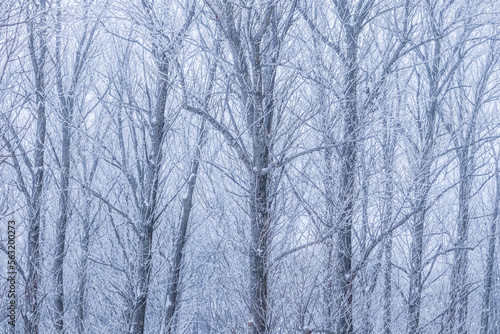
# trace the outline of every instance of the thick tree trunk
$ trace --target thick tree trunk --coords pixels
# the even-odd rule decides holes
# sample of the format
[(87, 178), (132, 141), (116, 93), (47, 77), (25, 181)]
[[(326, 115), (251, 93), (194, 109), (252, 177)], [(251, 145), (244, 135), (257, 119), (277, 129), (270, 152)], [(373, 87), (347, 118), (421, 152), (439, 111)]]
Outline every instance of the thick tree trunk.
[(264, 121), (257, 121), (257, 125), (253, 127), (253, 149), (254, 155), (253, 162), (255, 171), (250, 175), (251, 179), (250, 197), (249, 210), (250, 208), (251, 242), (249, 251), (250, 267), (250, 303), (251, 307), (250, 311), (254, 324), (252, 327), (252, 334), (269, 334), (268, 321), (268, 266), (270, 227), (268, 207), (268, 174), (262, 170), (267, 168), (269, 164), (269, 149), (267, 145), (266, 135), (266, 131), (263, 125)]

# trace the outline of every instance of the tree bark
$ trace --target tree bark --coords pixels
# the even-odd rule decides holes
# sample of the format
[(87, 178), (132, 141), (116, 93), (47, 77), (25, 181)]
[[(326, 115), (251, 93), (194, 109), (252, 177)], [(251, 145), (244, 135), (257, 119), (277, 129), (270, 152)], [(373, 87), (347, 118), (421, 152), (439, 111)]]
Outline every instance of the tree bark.
[(495, 178), (496, 184), (496, 195), (494, 204), (494, 208), (490, 225), (490, 231), (488, 239), (488, 251), (486, 265), (486, 269), (484, 281), (484, 289), (482, 299), (481, 326), (480, 334), (489, 334), (491, 311), (491, 297), (493, 290), (494, 270), (494, 265), (496, 261), (497, 226), (500, 208), (500, 175), (499, 164), (500, 156), (496, 156), (496, 162)]
[(356, 186), (355, 182), (358, 140), (360, 128), (357, 104), (357, 82), (358, 78), (357, 49), (357, 36), (353, 27), (347, 25), (346, 69), (344, 87), (344, 101), (342, 106), (344, 111), (344, 123), (343, 142), (341, 150), (340, 191), (341, 214), (338, 225), (337, 243), (337, 263), (336, 280), (339, 290), (336, 302), (336, 307), (338, 315), (336, 327), (338, 333), (354, 333), (352, 310), (353, 292), (350, 276), (352, 265), (352, 228), (354, 220), (354, 210)]
[(456, 333), (463, 334), (467, 332), (467, 314), (468, 300), (467, 277), (467, 247), (469, 224), (469, 210), (471, 195), (472, 176), (471, 174), (473, 157), (470, 151), (470, 143), (465, 143), (458, 156), (459, 162), (459, 175), (460, 179), (459, 190), (459, 206), (458, 223), (457, 240), (455, 244), (454, 261), (451, 278), (450, 303), (448, 322), (449, 327), (448, 329), (449, 333)]
[(29, 22), (29, 45), (30, 53), (35, 79), (36, 114), (37, 120), (35, 148), (34, 151), (34, 173), (32, 183), (31, 197), (28, 210), (29, 220), (28, 243), (28, 275), (26, 283), (26, 313), (25, 330), (27, 334), (38, 334), (39, 330), (39, 320), (40, 314), (39, 291), (41, 263), (40, 254), (40, 239), (42, 195), (44, 188), (44, 173), (45, 165), (44, 161), (45, 153), (46, 123), (46, 97), (45, 66), (47, 50), (46, 29), (46, 4), (45, 0), (41, 0), (36, 11), (30, 20), (37, 20), (33, 17), (39, 16), (39, 23)]
[(156, 221), (156, 209), (158, 202), (159, 180), (163, 154), (162, 149), (164, 134), (165, 118), (164, 114), (168, 92), (168, 81), (167, 83), (169, 64), (169, 59), (165, 57), (157, 59), (158, 65), (158, 75), (156, 91), (157, 102), (151, 116), (152, 129), (150, 154), (147, 160), (145, 168), (145, 193), (143, 197), (144, 201), (141, 205), (141, 224), (139, 228), (139, 239), (138, 260), (136, 277), (137, 279), (136, 285), (137, 292), (132, 312), (131, 327), (130, 334), (144, 334), (145, 320), (152, 265), (152, 254), (153, 232), (154, 225)]
[[(269, 118), (273, 111), (263, 109), (263, 101), (261, 58), (260, 42), (253, 44), (253, 58), (254, 83), (255, 91), (250, 93), (252, 104), (248, 111), (249, 117), (248, 127), (250, 127), (253, 152), (253, 157), (252, 161), (253, 169), (249, 176), (250, 180), (249, 205), (251, 232), (251, 240), (249, 252), (250, 268), (250, 313), (254, 323), (252, 330), (252, 334), (269, 334), (268, 321), (268, 272), (269, 242), (270, 226), (268, 190), (269, 174), (265, 171), (269, 165), (269, 142), (264, 120), (267, 114)], [(271, 87), (271, 95), (274, 87)]]
[[(92, 200), (91, 199), (91, 195), (88, 189), (84, 189), (85, 199), (85, 203), (83, 224), (83, 234), (81, 242), (82, 254), (80, 261), (80, 276), (78, 282), (78, 292), (76, 310), (76, 325), (78, 334), (85, 334), (86, 308), (86, 304), (85, 300), (87, 291), (88, 261), (89, 261), (90, 239), (91, 228), (95, 220), (95, 215), (92, 220), (90, 216)], [(98, 158), (94, 158), (88, 178), (86, 181), (87, 187), (91, 187), (98, 164)]]
[[(393, 217), (394, 187), (394, 172), (396, 136), (396, 132), (394, 128), (393, 117), (393, 112), (384, 115), (384, 150), (383, 155), (384, 171), (384, 202), (383, 225), (385, 230), (389, 229), (391, 225)], [(383, 242), (383, 251), (385, 255), (385, 259), (383, 271), (384, 272), (383, 285), (383, 330), (384, 334), (391, 334), (392, 318), (392, 234), (391, 232)], [(400, 107), (400, 102), (397, 107)]]

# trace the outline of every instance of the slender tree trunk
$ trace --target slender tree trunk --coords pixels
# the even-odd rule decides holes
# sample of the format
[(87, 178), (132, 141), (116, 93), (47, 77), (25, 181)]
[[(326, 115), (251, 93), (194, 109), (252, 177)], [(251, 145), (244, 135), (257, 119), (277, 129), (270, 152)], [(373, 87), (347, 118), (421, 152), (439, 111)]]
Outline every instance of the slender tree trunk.
[[(88, 261), (89, 257), (90, 241), (90, 236), (91, 228), (95, 219), (91, 219), (90, 215), (91, 211), (91, 195), (87, 188), (84, 190), (86, 201), (85, 199), (84, 217), (82, 226), (83, 228), (83, 234), (81, 242), (82, 254), (80, 261), (80, 274), (78, 284), (78, 292), (76, 310), (76, 325), (78, 334), (82, 334), (85, 333), (86, 310), (86, 304), (85, 300), (87, 291)], [(97, 169), (98, 159), (95, 157), (87, 181), (89, 188), (93, 181), (95, 173)]]
[[(36, 114), (37, 118), (36, 137), (34, 155), (34, 173), (32, 183), (31, 199), (29, 205), (28, 258), (28, 275), (26, 285), (26, 317), (25, 330), (27, 334), (38, 334), (39, 330), (39, 321), (40, 313), (39, 296), (40, 272), (41, 268), (40, 249), (40, 235), (42, 196), (44, 188), (44, 171), (45, 167), (44, 160), (46, 129), (46, 110), (45, 67), (47, 50), (46, 31), (45, 23), (46, 19), (46, 5), (45, 0), (40, 0), (39, 7), (35, 13), (40, 16), (39, 28), (33, 22), (29, 23), (30, 27), (29, 45), (31, 58), (34, 70), (35, 80)], [(39, 18), (31, 18), (35, 20)]]
[[(373, 300), (373, 292), (375, 289), (381, 270), (384, 251), (383, 247), (380, 246), (375, 257), (373, 266), (365, 266), (358, 275), (359, 279), (359, 284), (363, 286), (360, 298), (363, 304), (361, 325), (358, 331), (364, 334), (369, 334), (373, 333), (373, 321), (374, 317), (372, 308)], [(370, 238), (369, 221), (369, 210), (370, 176), (369, 167), (365, 159), (361, 157), (360, 161), (362, 178), (361, 185), (363, 195), (361, 204), (362, 208), (362, 225), (360, 245), (360, 254), (365, 254), (367, 246), (367, 242)], [(364, 152), (364, 147), (363, 149), (360, 144), (360, 152)]]
[[(322, 74), (322, 71), (315, 71), (316, 89), (316, 100), (321, 118), (322, 132), (323, 140), (327, 146), (323, 154), (324, 165), (323, 180), (325, 196), (324, 195), (326, 210), (325, 229), (324, 234), (332, 234), (334, 227), (336, 198), (335, 197), (335, 176), (333, 161), (335, 140), (332, 138), (334, 130), (329, 109), (327, 106), (327, 95)], [(335, 290), (335, 263), (334, 259), (335, 249), (334, 238), (332, 237), (325, 241), (325, 246), (328, 253), (325, 264), (326, 272), (326, 281), (323, 292), (325, 316), (326, 320), (324, 324), (324, 328), (335, 328), (335, 313), (334, 309), (335, 305), (334, 296), (336, 295)], [(314, 59), (315, 68), (320, 69), (323, 63), (320, 37), (317, 32), (313, 30)], [(316, 9), (315, 12), (314, 10), (316, 20)]]
[[(197, 179), (202, 149), (206, 140), (206, 130), (205, 126), (206, 120), (203, 118), (198, 136), (198, 140), (190, 170), (190, 174), (187, 186), (187, 193), (182, 202), (182, 211), (179, 230), (174, 249), (175, 254), (172, 263), (172, 270), (167, 287), (167, 301), (164, 330), (165, 333), (170, 334), (175, 333), (173, 326), (173, 321), (176, 309), (178, 309), (178, 301), (179, 289), (184, 248), (187, 241), (187, 231), (190, 215), (193, 205), (193, 196)], [(216, 68), (216, 60), (210, 69), (207, 92), (205, 99), (205, 108), (207, 107), (211, 94), (215, 78)]]
[(182, 201), (182, 211), (178, 235), (175, 243), (174, 256), (172, 263), (172, 271), (167, 286), (167, 299), (164, 332), (170, 334), (175, 333), (173, 323), (175, 312), (178, 308), (179, 304), (178, 299), (182, 265), (183, 261), (183, 252), (187, 239), (187, 231), (190, 215), (193, 205), (193, 196), (198, 175), (199, 164), (199, 160), (201, 156), (201, 150), (206, 138), (205, 122), (203, 119), (199, 135), (198, 144), (196, 148), (194, 157), (191, 165), (190, 174), (187, 186), (187, 196)]
[(152, 127), (150, 135), (151, 145), (144, 169), (145, 173), (142, 189), (144, 193), (140, 195), (143, 203), (139, 203), (141, 218), (141, 223), (139, 227), (139, 244), (136, 277), (137, 281), (135, 301), (132, 308), (130, 330), (130, 334), (143, 334), (145, 329), (146, 311), (152, 267), (153, 230), (157, 220), (157, 209), (161, 167), (163, 156), (163, 142), (166, 124), (165, 113), (167, 99), (169, 92), (170, 67), (174, 62), (173, 58), (177, 49), (181, 44), (185, 33), (193, 20), (195, 9), (195, 2), (191, 3), (186, 19), (181, 29), (169, 37), (160, 39), (164, 44), (158, 43), (159, 33), (164, 27), (158, 26), (158, 21), (155, 17), (156, 8), (152, 2), (143, 1), (142, 5), (146, 18), (145, 25), (149, 29), (153, 48), (151, 52), (156, 64), (157, 72), (155, 97), (156, 103), (150, 115), (150, 120)]
[[(87, 198), (85, 206), (85, 218), (83, 228), (83, 234), (81, 243), (82, 251), (82, 256), (80, 260), (80, 272), (78, 284), (78, 292), (76, 310), (76, 316), (77, 330), (78, 334), (82, 334), (85, 333), (85, 322), (86, 318), (85, 305), (85, 298), (87, 290), (87, 273), (89, 253), (90, 241), (90, 207), (91, 202), (89, 198)], [(91, 196), (88, 193), (87, 196)]]
[(408, 333), (413, 334), (420, 333), (419, 323), (420, 317), (421, 294), (423, 265), (422, 266), (423, 252), (423, 246), (424, 227), (426, 219), (427, 203), (427, 198), (430, 187), (430, 176), (432, 160), (432, 150), (434, 139), (433, 120), (426, 125), (428, 126), (425, 145), (423, 155), (420, 162), (421, 164), (418, 173), (415, 193), (416, 199), (415, 209), (419, 210), (413, 222), (411, 229), (412, 240), (411, 245), (411, 255), (410, 274), (409, 278), (410, 284), (409, 292)]
[[(64, 268), (66, 241), (66, 231), (69, 220), (70, 210), (69, 203), (70, 193), (69, 191), (71, 159), (70, 155), (71, 149), (71, 135), (72, 121), (77, 89), (83, 69), (87, 61), (90, 46), (97, 28), (97, 24), (99, 20), (94, 23), (92, 28), (88, 31), (88, 22), (85, 22), (85, 26), (83, 35), (80, 39), (75, 55), (75, 62), (71, 79), (71, 83), (67, 92), (64, 89), (64, 80), (62, 70), (61, 43), (61, 28), (62, 24), (61, 5), (60, 0), (57, 1), (56, 23), (56, 81), (61, 110), (61, 152), (60, 195), (59, 203), (60, 205), (60, 214), (56, 228), (56, 246), (53, 270), (55, 285), (55, 325), (57, 333), (64, 334)], [(85, 9), (85, 16), (87, 16), (89, 9), (88, 4)]]
[(425, 112), (423, 119), (421, 132), (422, 148), (418, 158), (417, 164), (414, 195), (415, 199), (414, 207), (418, 212), (413, 221), (411, 232), (412, 239), (410, 248), (411, 256), (409, 283), (408, 311), (407, 328), (409, 334), (416, 334), (420, 333), (420, 311), (422, 286), (423, 262), (423, 240), (428, 201), (428, 195), (431, 188), (431, 169), (434, 159), (434, 150), (436, 139), (436, 120), (439, 106), (438, 93), (440, 71), (441, 41), (437, 38), (434, 42), (434, 47), (431, 71), (428, 75), (429, 83), (428, 95), (430, 100)]
[[(269, 246), (268, 242), (269, 230), (269, 225), (267, 207), (267, 175), (256, 172), (252, 177), (250, 205), (251, 223), (251, 235), (250, 260), (250, 289), (251, 315), (254, 322), (253, 329), (253, 334), (268, 334), (267, 320), (268, 304), (268, 286), (267, 265)], [(265, 154), (261, 157), (263, 161), (267, 158)]]
[(260, 116), (267, 114), (263, 112), (262, 71), (260, 64), (260, 46), (255, 44), (253, 52), (254, 56), (254, 73), (257, 73), (254, 84), (257, 89), (252, 95), (253, 105), (249, 111), (251, 121), (248, 125), (251, 130), (253, 153), (252, 163), (255, 170), (249, 176), (250, 180), (249, 206), (251, 230), (251, 242), (249, 251), (250, 269), (250, 311), (254, 324), (252, 328), (252, 334), (268, 334), (268, 329), (268, 265), (270, 225), (268, 207), (269, 203), (268, 196), (268, 190), (269, 174), (265, 171), (269, 165), (269, 143), (264, 118)]
[[(238, 91), (246, 118), (247, 131), (251, 144), (251, 155), (240, 143), (240, 134), (234, 137), (231, 130), (218, 122), (204, 110), (186, 105), (185, 108), (203, 116), (221, 132), (232, 147), (236, 149), (240, 159), (245, 165), (249, 182), (248, 193), (248, 212), (250, 223), (249, 271), (249, 312), (252, 319), (248, 322), (250, 334), (270, 334), (270, 315), (268, 305), (269, 286), (268, 281), (271, 223), (269, 207), (271, 202), (268, 189), (274, 167), (270, 163), (272, 144), (275, 84), (280, 48), (291, 24), (296, 1), (292, 3), (291, 10), (282, 30), (278, 32), (279, 16), (276, 12), (278, 4), (272, 1), (266, 3), (262, 19), (258, 19), (257, 30), (249, 24), (243, 31), (235, 16), (241, 13), (230, 1), (224, 1), (220, 13), (213, 10), (220, 28), (230, 47), (232, 54), (234, 70), (238, 85)], [(246, 30), (251, 31), (250, 35), (241, 32)], [(243, 10), (254, 10), (251, 6)], [(260, 15), (254, 12), (255, 18)]]
[[(373, 274), (378, 275), (370, 267), (366, 266), (361, 271), (359, 275), (360, 284), (364, 287), (361, 292), (361, 300), (363, 304), (361, 327), (359, 331), (364, 334), (368, 334), (372, 332), (372, 315), (370, 314), (371, 302), (371, 292), (369, 287), (373, 281)], [(360, 163), (362, 171), (360, 177), (361, 181), (362, 201), (361, 205), (362, 209), (362, 224), (360, 242), (360, 254), (364, 254), (366, 250), (366, 242), (368, 237), (369, 223), (368, 209), (369, 199), (369, 176), (366, 167), (366, 161), (361, 157)], [(360, 146), (361, 153), (363, 151), (362, 144)]]
[(470, 156), (469, 148), (470, 144), (466, 143), (459, 153), (459, 174), (460, 178), (459, 191), (459, 209), (457, 239), (455, 246), (454, 257), (454, 261), (451, 279), (450, 304), (448, 323), (449, 327), (448, 332), (453, 333), (463, 334), (467, 332), (467, 308), (468, 304), (467, 273), (467, 247), (469, 223), (469, 210), (471, 195), (471, 185), (472, 181), (471, 170), (472, 156)]
[(392, 234), (389, 234), (383, 245), (384, 247), (385, 260), (384, 265), (384, 283), (383, 308), (383, 330), (384, 334), (391, 334), (392, 332), (392, 273)]
[(159, 78), (158, 76), (156, 95), (157, 99), (155, 107), (151, 116), (152, 129), (151, 138), (151, 151), (146, 163), (144, 203), (142, 203), (141, 214), (142, 221), (140, 227), (138, 263), (137, 270), (137, 293), (132, 313), (131, 330), (131, 334), (144, 334), (145, 320), (152, 265), (152, 254), (153, 232), (154, 225), (156, 221), (156, 209), (158, 200), (159, 180), (161, 166), (163, 153), (162, 149), (164, 134), (165, 118), (164, 114), (168, 92), (168, 79), (169, 60), (165, 57), (161, 57), (158, 61)]
[(484, 281), (484, 288), (482, 300), (481, 325), (481, 334), (489, 334), (490, 320), (492, 312), (491, 307), (491, 296), (493, 291), (494, 271), (494, 265), (496, 261), (497, 226), (498, 222), (500, 202), (500, 185), (499, 156), (496, 159), (496, 169), (495, 173), (496, 181), (496, 194), (493, 213), (490, 225), (490, 232), (488, 240), (488, 252), (486, 264), (486, 269)]
[[(384, 125), (385, 131), (383, 161), (384, 159), (384, 209), (383, 224), (384, 230), (389, 229), (392, 222), (393, 214), (394, 190), (394, 173), (395, 147), (396, 140), (394, 126), (392, 119), (392, 112), (384, 116)], [(383, 287), (383, 330), (384, 334), (391, 334), (392, 316), (392, 233), (390, 233), (384, 241), (383, 246), (385, 257), (383, 272), (384, 272)]]
[(337, 316), (337, 333), (354, 333), (352, 309), (353, 294), (352, 287), (352, 282), (350, 277), (352, 265), (352, 228), (354, 220), (355, 188), (357, 151), (358, 147), (359, 119), (357, 107), (357, 82), (358, 78), (357, 57), (357, 37), (353, 27), (347, 26), (347, 43), (345, 84), (345, 100), (343, 104), (344, 114), (344, 136), (341, 151), (340, 194), (341, 211), (337, 237), (337, 264), (338, 268), (336, 280), (339, 290), (336, 303)]
[(65, 247), (66, 229), (69, 217), (69, 184), (70, 162), (70, 150), (71, 146), (70, 141), (70, 116), (68, 108), (64, 107), (63, 112), (62, 137), (62, 168), (60, 178), (60, 214), (56, 228), (56, 251), (54, 263), (54, 273), (56, 285), (56, 296), (55, 301), (56, 315), (55, 324), (57, 333), (64, 333), (64, 294), (63, 273), (64, 271), (63, 264), (65, 253)]

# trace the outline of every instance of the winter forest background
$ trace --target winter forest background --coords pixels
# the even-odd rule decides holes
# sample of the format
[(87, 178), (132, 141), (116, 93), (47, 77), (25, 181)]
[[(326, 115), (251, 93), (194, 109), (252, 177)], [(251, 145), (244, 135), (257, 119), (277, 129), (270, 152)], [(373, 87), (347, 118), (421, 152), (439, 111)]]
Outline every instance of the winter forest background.
[[(499, 212), (500, 198), (500, 59), (500, 2), (492, 0), (78, 0), (3, 0), (0, 4), (0, 276), (1, 333), (190, 333), (249, 333), (253, 334), (314, 333), (465, 333), (500, 334)], [(17, 296), (17, 327), (7, 324), (7, 220), (16, 220)]]

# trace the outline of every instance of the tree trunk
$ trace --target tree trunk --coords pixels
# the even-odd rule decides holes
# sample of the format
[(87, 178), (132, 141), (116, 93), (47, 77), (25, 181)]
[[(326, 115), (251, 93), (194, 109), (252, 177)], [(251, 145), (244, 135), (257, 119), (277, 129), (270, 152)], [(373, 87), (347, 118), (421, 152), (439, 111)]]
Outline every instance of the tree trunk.
[(162, 148), (164, 133), (165, 118), (164, 114), (168, 92), (168, 69), (169, 63), (168, 58), (164, 57), (158, 60), (158, 66), (159, 72), (157, 81), (156, 102), (155, 108), (151, 116), (152, 129), (151, 138), (151, 146), (150, 155), (146, 161), (145, 190), (141, 211), (141, 216), (142, 220), (140, 228), (137, 273), (137, 293), (132, 312), (131, 330), (130, 334), (143, 334), (144, 332), (147, 303), (152, 265), (152, 254), (153, 232), (154, 225), (156, 221), (156, 210), (158, 199), (159, 183), (159, 179), (162, 160)]
[(341, 212), (338, 229), (337, 240), (337, 264), (338, 268), (336, 278), (339, 291), (336, 302), (337, 318), (337, 333), (354, 333), (352, 310), (353, 291), (350, 277), (352, 264), (352, 229), (354, 218), (356, 164), (358, 144), (359, 124), (359, 119), (357, 107), (357, 82), (358, 78), (357, 57), (357, 37), (353, 27), (347, 26), (347, 43), (345, 85), (343, 109), (344, 109), (344, 125), (343, 142), (341, 150), (340, 193)]
[(482, 300), (481, 327), (481, 334), (489, 334), (489, 326), (491, 314), (491, 296), (493, 291), (494, 265), (496, 261), (496, 257), (497, 227), (499, 214), (500, 198), (500, 180), (499, 161), (500, 157), (496, 157), (496, 168), (495, 172), (496, 182), (496, 194), (493, 213), (490, 225), (490, 229), (488, 250), (484, 283), (484, 290)]
[[(56, 228), (56, 235), (55, 256), (53, 270), (55, 285), (55, 325), (57, 333), (64, 334), (64, 271), (66, 230), (68, 224), (70, 211), (69, 202), (70, 165), (71, 161), (70, 153), (71, 149), (71, 135), (72, 121), (77, 89), (83, 69), (86, 64), (90, 45), (92, 44), (93, 37), (97, 27), (97, 20), (94, 24), (90, 31), (88, 31), (86, 22), (83, 35), (79, 42), (75, 55), (75, 62), (71, 79), (71, 83), (67, 92), (64, 91), (64, 80), (62, 71), (61, 42), (61, 27), (62, 23), (61, 8), (61, 4), (59, 0), (57, 4), (56, 21), (56, 84), (59, 97), (61, 112), (61, 128), (62, 132), (61, 147), (60, 198), (60, 214)], [(85, 12), (89, 10), (87, 5)]]
[[(201, 152), (206, 140), (206, 131), (205, 126), (206, 120), (203, 118), (198, 136), (198, 140), (191, 166), (187, 188), (187, 193), (182, 202), (182, 211), (179, 232), (175, 243), (174, 250), (175, 254), (172, 263), (172, 272), (167, 285), (167, 309), (164, 323), (165, 333), (170, 334), (175, 333), (173, 326), (173, 321), (176, 309), (178, 309), (178, 298), (184, 247), (187, 241), (187, 231), (190, 215), (193, 205), (193, 196), (197, 179), (200, 160), (201, 156)], [(205, 108), (208, 104), (215, 79), (216, 67), (216, 60), (213, 64), (210, 69), (208, 86), (205, 98)]]
[(199, 160), (201, 156), (201, 150), (206, 138), (205, 122), (203, 119), (199, 135), (198, 144), (196, 148), (195, 153), (191, 166), (187, 188), (187, 196), (182, 201), (182, 211), (179, 232), (175, 243), (174, 256), (172, 263), (172, 271), (167, 286), (167, 300), (164, 330), (165, 333), (170, 334), (175, 333), (175, 329), (173, 327), (173, 322), (174, 316), (179, 304), (178, 299), (184, 247), (187, 241), (187, 231), (190, 215), (193, 205), (193, 196), (198, 175), (199, 164)]
[(64, 333), (64, 303), (63, 266), (65, 251), (65, 246), (66, 230), (69, 214), (69, 184), (70, 162), (70, 129), (71, 117), (68, 108), (63, 107), (62, 142), (62, 168), (60, 178), (60, 214), (56, 228), (56, 251), (53, 270), (56, 284), (56, 291), (55, 304), (56, 312), (55, 325), (57, 333)]
[(453, 269), (451, 279), (450, 304), (448, 319), (449, 333), (454, 333), (463, 334), (467, 332), (467, 308), (468, 300), (467, 277), (467, 247), (469, 224), (469, 210), (471, 195), (471, 186), (472, 180), (471, 171), (472, 167), (471, 165), (473, 157), (469, 151), (470, 143), (465, 143), (465, 145), (460, 151), (458, 156), (459, 162), (459, 175), (460, 179), (459, 190), (459, 209), (458, 224), (457, 241), (455, 245)]
[[(383, 225), (384, 230), (388, 230), (392, 222), (393, 214), (394, 190), (394, 173), (395, 147), (396, 142), (394, 126), (392, 119), (392, 113), (384, 115), (384, 150), (383, 154), (384, 166), (384, 202)], [(392, 316), (392, 234), (391, 232), (383, 242), (383, 251), (385, 255), (385, 259), (383, 271), (384, 276), (383, 281), (383, 330), (384, 334), (391, 334)]]
[(434, 49), (432, 63), (432, 71), (428, 73), (429, 85), (428, 95), (430, 100), (425, 112), (423, 119), (421, 131), (422, 148), (417, 161), (416, 177), (414, 182), (415, 186), (414, 194), (415, 200), (414, 207), (418, 212), (413, 221), (411, 229), (411, 235), (412, 239), (410, 248), (411, 256), (409, 283), (408, 311), (407, 328), (409, 334), (416, 334), (420, 333), (420, 312), (422, 285), (423, 259), (423, 240), (428, 201), (428, 194), (431, 188), (431, 169), (434, 159), (434, 150), (436, 139), (436, 119), (439, 107), (438, 94), (438, 87), (440, 71), (441, 43), (439, 39), (434, 40)]
[[(80, 262), (80, 273), (78, 283), (78, 292), (76, 309), (76, 313), (77, 333), (81, 334), (85, 333), (85, 321), (86, 317), (85, 306), (85, 299), (87, 288), (87, 273), (89, 253), (90, 241), (90, 227), (91, 223), (90, 218), (90, 206), (91, 202), (89, 198), (87, 198), (85, 206), (85, 218), (83, 226), (83, 235), (81, 243), (82, 251), (82, 256)], [(88, 193), (87, 196), (91, 196)]]
[[(45, 22), (46, 20), (46, 5), (45, 0), (40, 0), (39, 8), (35, 13), (35, 17), (39, 14), (39, 31), (35, 30), (33, 22), (29, 23), (30, 27), (29, 45), (31, 58), (34, 70), (35, 80), (36, 112), (37, 118), (36, 137), (34, 153), (34, 173), (32, 183), (31, 197), (28, 210), (29, 220), (28, 243), (28, 275), (26, 285), (26, 317), (25, 330), (27, 334), (38, 334), (39, 330), (39, 320), (40, 314), (39, 295), (38, 290), (40, 282), (41, 259), (40, 258), (40, 229), (42, 198), (44, 187), (44, 171), (45, 167), (44, 160), (46, 129), (46, 113), (45, 64), (47, 51), (46, 32)], [(38, 41), (38, 45), (34, 44)], [(36, 51), (40, 48), (39, 52)]]
[(416, 198), (415, 209), (419, 211), (414, 220), (411, 229), (412, 242), (411, 243), (411, 259), (409, 280), (410, 284), (409, 290), (408, 333), (413, 334), (420, 333), (419, 323), (420, 319), (421, 292), (422, 284), (422, 273), (424, 269), (422, 265), (423, 255), (423, 244), (424, 226), (426, 218), (427, 204), (428, 200), (427, 198), (430, 187), (430, 175), (432, 160), (432, 148), (434, 145), (434, 121), (432, 120), (427, 125), (427, 132), (423, 156), (421, 157), (420, 166), (417, 177), (415, 194)]
[[(87, 286), (88, 266), (90, 243), (90, 231), (95, 219), (95, 215), (93, 219), (90, 218), (91, 206), (91, 195), (88, 189), (84, 189), (85, 197), (85, 204), (83, 224), (83, 234), (81, 242), (82, 254), (80, 261), (80, 275), (78, 283), (78, 292), (76, 310), (76, 325), (78, 334), (85, 334), (86, 304), (85, 300), (87, 291)], [(92, 184), (98, 163), (98, 158), (95, 158), (92, 165), (87, 181), (88, 188)]]
[[(271, 123), (266, 130), (265, 114), (269, 118), (273, 111), (264, 112), (263, 81), (262, 74), (260, 45), (255, 43), (252, 50), (254, 57), (253, 62), (254, 82), (255, 92), (251, 92), (252, 104), (248, 111), (250, 117), (248, 125), (251, 130), (253, 154), (252, 164), (254, 169), (249, 176), (250, 180), (249, 205), (251, 232), (251, 240), (249, 252), (250, 268), (250, 313), (254, 323), (252, 330), (252, 334), (269, 334), (268, 322), (268, 266), (270, 226), (268, 207), (268, 186), (269, 176), (266, 170), (269, 166), (269, 142), (267, 135), (271, 128)], [(268, 94), (272, 94), (274, 87), (270, 87)]]

